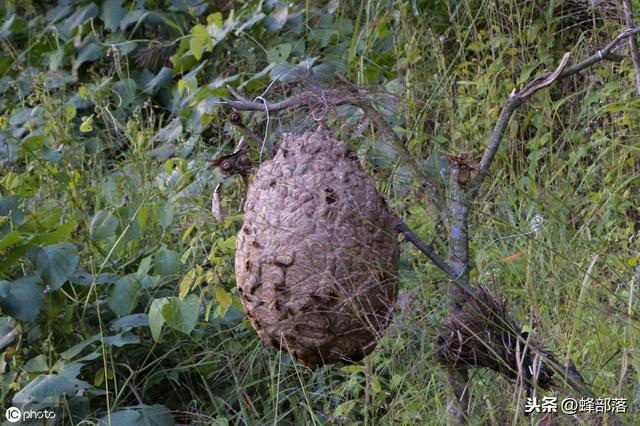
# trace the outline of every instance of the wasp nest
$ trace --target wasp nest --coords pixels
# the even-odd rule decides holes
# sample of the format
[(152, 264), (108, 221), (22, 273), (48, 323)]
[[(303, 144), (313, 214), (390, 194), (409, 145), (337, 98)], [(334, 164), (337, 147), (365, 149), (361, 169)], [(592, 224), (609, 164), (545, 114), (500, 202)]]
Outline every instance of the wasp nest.
[(389, 322), (398, 291), (398, 277), (399, 246), (393, 216), (346, 143), (337, 140), (325, 129), (298, 135), (286, 135), (275, 157), (261, 165), (247, 192), (244, 223), (238, 235), (235, 265), (238, 288), (249, 318), (262, 340), (289, 353), (310, 367), (340, 361), (358, 361), (371, 352)]

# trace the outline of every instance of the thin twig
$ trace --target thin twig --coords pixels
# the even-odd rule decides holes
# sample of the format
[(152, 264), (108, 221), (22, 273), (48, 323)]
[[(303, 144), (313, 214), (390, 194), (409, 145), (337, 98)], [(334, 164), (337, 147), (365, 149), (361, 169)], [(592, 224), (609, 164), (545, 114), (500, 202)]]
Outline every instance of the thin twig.
[[(242, 133), (253, 141), (259, 147), (262, 145), (263, 141), (257, 134), (247, 127), (244, 124), (240, 123), (239, 124), (233, 123), (236, 127), (240, 129)], [(268, 142), (267, 141), (266, 146), (272, 151), (276, 150), (274, 146)]]
[(455, 273), (449, 264), (436, 254), (434, 248), (429, 244), (421, 240), (401, 219), (396, 216), (397, 224), (396, 229), (405, 236), (406, 239), (410, 242), (424, 254), (440, 269), (447, 274), (458, 287), (471, 296), (475, 295), (475, 289), (467, 283), (461, 279), (460, 275)]
[[(640, 54), (638, 44), (636, 37), (630, 37), (630, 53), (635, 71), (636, 77), (636, 83), (638, 92), (640, 95)], [(631, 2), (631, 0), (623, 0), (624, 13), (626, 26), (630, 29), (635, 27), (633, 17), (633, 12)]]
[[(234, 109), (245, 111), (252, 111), (275, 112), (282, 111), (291, 108), (295, 108), (305, 106), (311, 107), (324, 105), (324, 102), (317, 96), (317, 92), (312, 90), (307, 90), (294, 95), (289, 98), (276, 102), (258, 102), (250, 101), (240, 96), (235, 91), (230, 93), (239, 99), (234, 100), (226, 99), (222, 100)], [(336, 89), (328, 89), (328, 97), (332, 100), (332, 104), (336, 105), (353, 104), (354, 100), (350, 96), (346, 96)]]

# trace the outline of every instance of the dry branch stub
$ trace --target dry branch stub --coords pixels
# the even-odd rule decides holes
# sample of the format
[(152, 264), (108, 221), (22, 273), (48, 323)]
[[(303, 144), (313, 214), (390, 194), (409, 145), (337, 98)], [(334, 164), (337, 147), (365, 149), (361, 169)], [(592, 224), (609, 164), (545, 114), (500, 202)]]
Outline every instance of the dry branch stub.
[(455, 314), (451, 315), (442, 333), (437, 337), (435, 355), (441, 363), (458, 369), (481, 368), (489, 368), (512, 379), (520, 377), (527, 386), (533, 383), (548, 390), (553, 384), (554, 371), (543, 358), (555, 360), (554, 356), (525, 332), (521, 332), (522, 328), (509, 314), (505, 301), (493, 295), (484, 286), (477, 286), (473, 297)]
[(345, 142), (336, 140), (327, 130), (316, 130), (299, 135), (287, 134), (274, 158), (261, 164), (247, 192), (244, 223), (238, 235), (235, 263), (237, 285), (249, 319), (263, 341), (288, 352), (309, 367), (341, 361), (352, 362), (360, 360), (373, 350), (390, 321), (398, 291), (399, 246), (395, 218)]

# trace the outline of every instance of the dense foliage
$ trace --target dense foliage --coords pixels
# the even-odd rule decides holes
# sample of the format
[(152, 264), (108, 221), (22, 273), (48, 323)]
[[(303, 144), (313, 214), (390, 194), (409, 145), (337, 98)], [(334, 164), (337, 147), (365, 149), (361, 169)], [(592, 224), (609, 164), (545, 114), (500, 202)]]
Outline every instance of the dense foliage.
[[(614, 14), (573, 1), (495, 0), (339, 1), (63, 0), (52, 2), (5, 0), (0, 7), (0, 367), (3, 406), (54, 407), (69, 425), (88, 418), (103, 424), (307, 424), (443, 424), (447, 382), (433, 358), (433, 339), (446, 313), (445, 276), (407, 244), (401, 258), (401, 295), (394, 321), (378, 349), (362, 363), (306, 370), (287, 356), (261, 344), (245, 316), (235, 288), (233, 257), (245, 182), (209, 166), (209, 160), (232, 152), (243, 133), (229, 121), (227, 84), (251, 98), (280, 99), (300, 87), (334, 84), (337, 73), (350, 81), (386, 93), (379, 104), (382, 113), (424, 169), (438, 182), (446, 155), (463, 152), (476, 161), (508, 93), (545, 69), (553, 69), (566, 49), (581, 59), (622, 29)], [(499, 288), (529, 331), (543, 337), (549, 348), (571, 356), (597, 395), (629, 398), (627, 421), (639, 415), (640, 331), (638, 313), (640, 202), (639, 104), (629, 59), (597, 67), (538, 95), (516, 114), (471, 221), (473, 279)], [(349, 141), (389, 202), (416, 232), (442, 249), (441, 225), (428, 208), (419, 184), (358, 109), (348, 107), (327, 110), (325, 118), (335, 135)], [(491, 372), (476, 371), (470, 389), (474, 421), (529, 423), (520, 412), (525, 394)], [(242, 113), (243, 124), (274, 145), (282, 133), (316, 126), (317, 110), (276, 114)], [(220, 182), (225, 220), (217, 221), (211, 213), (211, 195)], [(256, 149), (251, 158), (257, 163), (263, 155)]]

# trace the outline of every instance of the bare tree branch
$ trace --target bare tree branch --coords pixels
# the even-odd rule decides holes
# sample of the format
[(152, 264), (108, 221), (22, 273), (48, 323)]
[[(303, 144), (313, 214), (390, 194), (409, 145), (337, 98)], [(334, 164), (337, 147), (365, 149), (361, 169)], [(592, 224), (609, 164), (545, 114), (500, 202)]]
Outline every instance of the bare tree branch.
[(618, 56), (613, 54), (612, 53), (613, 48), (620, 44), (625, 39), (640, 33), (640, 27), (634, 27), (636, 28), (628, 29), (614, 38), (611, 42), (591, 56), (572, 66), (566, 69), (560, 74), (559, 79), (563, 79), (586, 69), (598, 62), (605, 60), (618, 60)]
[(450, 265), (435, 253), (435, 251), (431, 245), (422, 241), (401, 219), (396, 216), (397, 224), (397, 230), (404, 235), (406, 239), (410, 242), (431, 260), (435, 265), (449, 276), (456, 286), (469, 295), (473, 295), (475, 292), (474, 288), (461, 278)]
[[(269, 149), (273, 153), (276, 148), (269, 142), (262, 139), (254, 132), (245, 125), (243, 124), (242, 119), (239, 112), (235, 111), (229, 116), (229, 122), (240, 130), (244, 135), (250, 139), (259, 147), (264, 143), (265, 147)], [(232, 88), (228, 88), (236, 93)]]
[[(224, 102), (236, 110), (249, 111), (277, 112), (292, 108), (305, 106), (310, 107), (324, 106), (327, 101), (318, 96), (318, 90), (309, 90), (303, 91), (283, 100), (274, 103), (264, 100), (264, 98), (253, 101), (248, 100), (242, 97), (234, 90), (230, 92), (238, 99), (237, 100), (223, 99)], [(331, 100), (330, 103), (334, 105), (355, 104), (354, 99), (350, 94), (346, 95), (344, 92), (337, 89), (321, 89), (324, 97)]]
[(254, 111), (277, 112), (292, 108), (305, 107), (312, 108), (324, 107), (328, 104), (334, 106), (351, 105), (361, 108), (365, 114), (382, 134), (384, 138), (390, 142), (404, 163), (409, 167), (410, 171), (428, 193), (430, 203), (440, 217), (439, 195), (437, 186), (433, 184), (397, 135), (388, 125), (382, 116), (374, 107), (371, 100), (367, 95), (362, 93), (354, 86), (348, 83), (345, 78), (337, 77), (345, 83), (345, 87), (334, 89), (312, 89), (301, 92), (281, 101), (273, 103), (267, 101), (263, 98), (251, 101), (242, 96), (234, 89), (229, 86), (226, 87), (236, 100), (222, 99), (235, 110)]
[[(636, 37), (630, 37), (630, 53), (635, 71), (636, 77), (636, 83), (638, 92), (640, 95), (640, 54), (638, 44)], [(630, 29), (635, 27), (633, 17), (633, 13), (632, 9), (631, 0), (623, 0), (624, 13), (626, 25)]]

